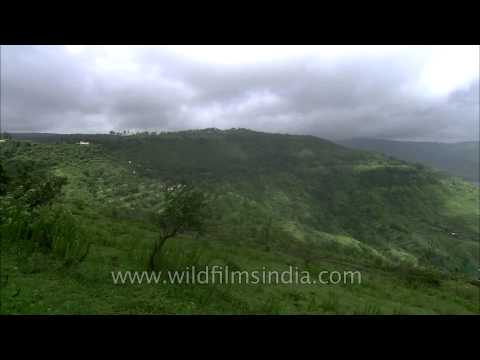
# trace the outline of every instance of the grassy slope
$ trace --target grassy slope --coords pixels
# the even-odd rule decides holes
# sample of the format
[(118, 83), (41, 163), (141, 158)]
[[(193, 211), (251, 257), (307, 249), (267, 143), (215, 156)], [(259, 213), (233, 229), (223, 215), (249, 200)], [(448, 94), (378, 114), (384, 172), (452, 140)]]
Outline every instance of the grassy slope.
[[(278, 166), (263, 172), (246, 172), (252, 164), (224, 162), (221, 158), (207, 166), (198, 159), (174, 173), (187, 177), (192, 166), (202, 167), (205, 174), (200, 181), (220, 191), (218, 224), (222, 225), (211, 231), (208, 237), (197, 240), (185, 237), (169, 244), (169, 259), (178, 267), (191, 263), (192, 259), (181, 257), (192, 252), (198, 255), (197, 264), (226, 264), (232, 269), (287, 269), (290, 264), (311, 271), (328, 269), (363, 270), (363, 285), (289, 285), (277, 286), (243, 285), (229, 286), (197, 285), (188, 287), (165, 285), (134, 285), (122, 286), (112, 284), (110, 270), (142, 270), (149, 247), (156, 235), (154, 227), (144, 220), (138, 208), (155, 208), (155, 189), (169, 172), (141, 153), (135, 155), (124, 146), (120, 151), (111, 144), (85, 147), (71, 144), (58, 145), (40, 145), (15, 151), (16, 157), (33, 158), (53, 166), (52, 170), (69, 178), (64, 201), (75, 213), (79, 222), (88, 230), (92, 248), (86, 260), (75, 268), (65, 269), (54, 259), (45, 255), (25, 259), (13, 245), (2, 243), (2, 276), (8, 273), (8, 281), (2, 289), (2, 312), (7, 313), (473, 313), (478, 312), (478, 289), (464, 280), (442, 275), (439, 287), (415, 278), (410, 268), (404, 264), (419, 263), (426, 240), (431, 238), (434, 231), (438, 231), (436, 251), (453, 258), (453, 266), (465, 265), (466, 269), (477, 261), (478, 242), (468, 238), (452, 239), (443, 228), (446, 224), (464, 228), (464, 234), (478, 235), (476, 192), (465, 184), (444, 177), (439, 183), (421, 185), (423, 190), (430, 187), (442, 205), (434, 217), (440, 224), (425, 223), (418, 232), (389, 230), (385, 242), (366, 240), (372, 231), (353, 228), (345, 232), (344, 227), (349, 220), (360, 220), (344, 208), (337, 209), (338, 214), (323, 221), (318, 213), (322, 209), (314, 192), (308, 191), (309, 180), (302, 183), (300, 174), (305, 171), (326, 178), (333, 167), (331, 155), (321, 160), (295, 170), (277, 171), (287, 162), (280, 157)], [(336, 165), (349, 166), (350, 174), (386, 168), (380, 157), (366, 157), (350, 152), (340, 153), (331, 148)], [(411, 219), (404, 213), (383, 207), (377, 211), (367, 207), (365, 217), (372, 224), (371, 210), (375, 215), (389, 210), (402, 226), (422, 226), (412, 220), (418, 218), (418, 212)], [(347, 204), (360, 195), (348, 192), (359, 182), (336, 185), (347, 192), (323, 200), (331, 205), (341, 203), (342, 195)], [(304, 141), (289, 150), (308, 160), (316, 141), (308, 139), (313, 142), (306, 147)], [(246, 145), (226, 149), (228, 154), (244, 161), (255, 154), (245, 154)], [(267, 240), (262, 232), (268, 218), (273, 219), (273, 235)], [(367, 197), (385, 205), (385, 194), (372, 194)], [(397, 174), (393, 173), (386, 186), (392, 193), (392, 184)], [(397, 237), (406, 237), (410, 245), (403, 247)], [(386, 181), (374, 174), (366, 182)], [(264, 164), (273, 164), (266, 152)], [(274, 140), (270, 146), (272, 154), (276, 152)], [(149, 165), (160, 173), (150, 174)], [(402, 167), (406, 164), (392, 163), (392, 167)], [(322, 151), (331, 145), (322, 143)], [(360, 174), (356, 181), (366, 181)], [(296, 167), (302, 161), (291, 161)], [(460, 245), (450, 246), (455, 239)]]

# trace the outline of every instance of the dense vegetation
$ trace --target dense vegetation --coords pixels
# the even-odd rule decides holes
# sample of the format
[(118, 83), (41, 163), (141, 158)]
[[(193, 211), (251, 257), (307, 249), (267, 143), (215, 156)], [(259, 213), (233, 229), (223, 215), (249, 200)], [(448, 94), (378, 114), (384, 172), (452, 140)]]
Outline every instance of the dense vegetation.
[(455, 176), (461, 177), (466, 180), (480, 185), (479, 152), (479, 142), (443, 143), (421, 142), (394, 141), (375, 139), (351, 139), (338, 142), (341, 144), (352, 148), (379, 152), (400, 159), (411, 162), (421, 163), (428, 166), (431, 166)]
[[(371, 153), (351, 150), (314, 137), (266, 134), (241, 129), (129, 135), (67, 135), (33, 136), (0, 144), (0, 171), (2, 271), (2, 312), (7, 313), (478, 313), (478, 289), (474, 280), (479, 263), (478, 188), (425, 167)], [(159, 242), (159, 234), (180, 219), (166, 217), (181, 206), (170, 207), (164, 184), (187, 183), (196, 195), (180, 203), (188, 214), (188, 205), (208, 194), (210, 209), (201, 225), (191, 216), (189, 226), (161, 246), (160, 266), (167, 268), (212, 264), (228, 265), (232, 269), (285, 268), (292, 265), (314, 273), (321, 270), (362, 269), (365, 278), (361, 285), (194, 285), (113, 285), (110, 272), (116, 270), (144, 270), (148, 268), (154, 245)], [(78, 145), (78, 141), (88, 141), (91, 145)], [(203, 232), (191, 233), (201, 227)]]

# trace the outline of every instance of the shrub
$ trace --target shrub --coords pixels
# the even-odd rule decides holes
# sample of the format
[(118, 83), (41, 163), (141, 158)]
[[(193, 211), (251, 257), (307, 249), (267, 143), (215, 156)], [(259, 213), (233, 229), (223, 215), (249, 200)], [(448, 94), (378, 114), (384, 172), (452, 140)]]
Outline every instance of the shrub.
[(30, 211), (25, 207), (12, 207), (4, 209), (3, 216), (5, 220), (0, 227), (0, 232), (2, 240), (15, 243), (25, 252), (30, 254), (37, 251), (45, 253), (50, 253), (64, 261), (65, 265), (70, 265), (81, 262), (87, 256), (90, 245), (82, 228), (77, 224), (73, 215), (65, 209), (59, 206), (45, 206), (34, 210)]
[(64, 260), (66, 265), (70, 265), (83, 261), (88, 254), (90, 243), (87, 239), (85, 231), (77, 224), (73, 215), (69, 212), (62, 208), (47, 209), (42, 209), (45, 213), (37, 221), (33, 226), (37, 226), (38, 233), (42, 234), (40, 238), (44, 243), (38, 242), (40, 244), (46, 245), (52, 252), (56, 256)]

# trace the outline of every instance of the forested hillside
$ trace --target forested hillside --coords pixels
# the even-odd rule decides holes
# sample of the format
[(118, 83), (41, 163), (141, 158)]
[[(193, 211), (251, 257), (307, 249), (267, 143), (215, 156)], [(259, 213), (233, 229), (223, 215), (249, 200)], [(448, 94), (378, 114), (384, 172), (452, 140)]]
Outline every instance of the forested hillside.
[(349, 140), (339, 141), (339, 144), (356, 149), (380, 152), (388, 156), (392, 156), (396, 158), (411, 162), (419, 163), (436, 168), (452, 175), (457, 176), (474, 183), (479, 184), (480, 180), (479, 159), (479, 142), (441, 143), (423, 142), (394, 141), (375, 139), (351, 139)]
[[(478, 187), (429, 168), (378, 154), (354, 150), (311, 136), (276, 135), (241, 129), (226, 130), (208, 129), (161, 134), (111, 135), (29, 135), (0, 144), (2, 191), (1, 195), (2, 277), (2, 313), (321, 313), (478, 313), (478, 288), (474, 281), (479, 264)], [(120, 287), (112, 284), (110, 274), (111, 269), (146, 270), (153, 242), (160, 236), (155, 216), (166, 201), (163, 190), (165, 185), (188, 184), (210, 198), (204, 233), (196, 234), (185, 231), (169, 240), (158, 266), (178, 268), (185, 265), (227, 264), (233, 269), (254, 269), (266, 266), (281, 269), (291, 265), (314, 272), (324, 269), (362, 269), (365, 279), (364, 284), (351, 286), (251, 285), (144, 286), (132, 285)]]

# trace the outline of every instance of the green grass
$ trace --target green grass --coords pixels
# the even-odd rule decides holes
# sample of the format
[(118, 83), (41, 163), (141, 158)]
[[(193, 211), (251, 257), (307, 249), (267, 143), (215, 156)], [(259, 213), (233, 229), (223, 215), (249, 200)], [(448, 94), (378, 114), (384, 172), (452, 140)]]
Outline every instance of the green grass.
[[(69, 179), (62, 196), (55, 202), (73, 216), (75, 230), (91, 246), (83, 261), (66, 264), (64, 251), (26, 251), (22, 241), (14, 241), (3, 226), (1, 244), (1, 312), (7, 314), (369, 314), (479, 314), (479, 288), (469, 283), (478, 266), (478, 189), (458, 180), (444, 177), (408, 164), (337, 148), (332, 144), (309, 137), (279, 137), (241, 132), (221, 134), (173, 134), (150, 138), (92, 137), (92, 146), (79, 146), (71, 143), (39, 144), (12, 142), (0, 150), (0, 159), (9, 167), (12, 163), (35, 160), (36, 166)], [(230, 270), (287, 270), (291, 265), (314, 274), (324, 270), (362, 270), (362, 284), (348, 285), (247, 285), (172, 285), (168, 284), (114, 285), (110, 271), (144, 271), (150, 249), (159, 233), (147, 214), (160, 206), (159, 188), (165, 180), (171, 180), (185, 176), (218, 197), (207, 235), (198, 239), (185, 235), (169, 240), (162, 258), (163, 269), (211, 265), (229, 266)], [(64, 233), (58, 238), (73, 241)], [(453, 231), (459, 234), (455, 238), (448, 234)], [(205, 160), (214, 151), (215, 157)]]
[[(302, 313), (321, 314), (395, 313), (400, 307), (403, 314), (467, 314), (478, 313), (478, 289), (459, 280), (442, 280), (440, 285), (431, 287), (425, 283), (414, 284), (402, 279), (394, 271), (382, 273), (371, 270), (363, 272), (363, 284), (349, 285), (173, 285), (169, 284), (113, 285), (110, 272), (121, 270), (143, 270), (142, 256), (134, 256), (128, 250), (117, 247), (94, 245), (86, 261), (74, 267), (65, 268), (58, 260), (45, 256), (39, 260), (35, 271), (21, 264), (26, 259), (17, 259), (12, 249), (2, 249), (2, 277), (8, 276), (8, 282), (2, 289), (2, 313), (37, 314), (108, 314), (125, 313), (152, 314), (162, 313), (235, 314), (256, 314), (269, 313), (292, 314)], [(287, 263), (302, 263), (299, 258), (244, 249), (240, 246), (210, 243), (207, 247), (191, 239), (180, 239), (170, 244), (167, 254), (171, 261), (165, 267), (176, 268), (192, 264), (191, 257), (183, 255), (196, 249), (202, 254), (196, 263), (199, 267), (203, 264), (228, 264), (232, 268), (251, 270), (261, 269), (265, 266), (269, 269), (288, 269)], [(338, 269), (338, 264), (326, 262), (315, 263), (317, 267), (325, 269)]]

